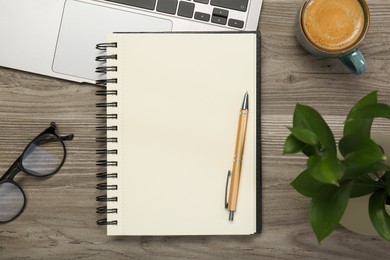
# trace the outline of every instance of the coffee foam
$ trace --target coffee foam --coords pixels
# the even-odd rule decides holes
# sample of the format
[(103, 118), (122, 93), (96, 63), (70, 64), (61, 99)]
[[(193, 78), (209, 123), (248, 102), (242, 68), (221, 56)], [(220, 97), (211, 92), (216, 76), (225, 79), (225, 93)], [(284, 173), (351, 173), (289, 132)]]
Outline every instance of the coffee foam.
[(304, 31), (308, 39), (315, 45), (321, 49), (330, 50), (339, 50), (347, 48), (355, 43), (359, 38), (364, 28), (364, 12), (359, 0), (311, 0), (307, 5), (303, 13), (302, 22)]

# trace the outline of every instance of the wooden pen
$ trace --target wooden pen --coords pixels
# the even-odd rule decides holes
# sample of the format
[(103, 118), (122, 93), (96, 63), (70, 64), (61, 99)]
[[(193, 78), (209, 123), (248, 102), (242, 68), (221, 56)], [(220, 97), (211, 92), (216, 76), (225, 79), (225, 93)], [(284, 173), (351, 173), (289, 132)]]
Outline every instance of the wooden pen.
[(230, 187), (228, 204), (229, 216), (229, 220), (233, 221), (235, 210), (236, 212), (240, 180), (241, 170), (245, 140), (247, 126), (248, 114), (249, 110), (248, 109), (249, 105), (248, 100), (248, 93), (245, 94), (241, 110), (240, 111), (236, 140), (234, 158), (233, 163), (231, 180)]

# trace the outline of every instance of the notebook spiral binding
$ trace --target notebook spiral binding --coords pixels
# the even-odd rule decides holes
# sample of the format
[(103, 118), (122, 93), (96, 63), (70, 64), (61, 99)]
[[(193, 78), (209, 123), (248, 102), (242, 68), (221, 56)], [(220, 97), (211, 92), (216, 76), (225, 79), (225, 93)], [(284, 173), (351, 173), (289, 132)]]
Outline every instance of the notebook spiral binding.
[[(95, 164), (108, 170), (118, 166), (118, 162), (112, 159), (108, 159), (118, 154), (118, 149), (96, 149), (96, 155), (106, 155), (107, 159), (103, 160), (97, 160)], [(107, 123), (102, 126), (97, 126), (96, 131), (114, 132), (118, 130), (117, 125), (108, 125), (108, 123), (118, 119), (118, 115), (114, 113), (107, 113), (103, 114), (96, 114), (96, 120), (103, 120)], [(105, 79), (100, 79), (96, 80), (96, 84), (105, 88), (101, 90), (96, 91), (96, 95), (101, 96), (110, 96), (115, 97), (117, 94), (117, 90), (109, 89), (107, 88), (108, 84), (117, 84), (117, 78), (107, 78)], [(118, 186), (116, 185), (107, 184), (107, 182), (101, 182), (96, 185), (96, 189), (103, 191), (114, 191), (118, 190)], [(95, 142), (102, 143), (112, 143), (114, 144), (118, 142), (118, 138), (113, 134), (106, 137), (97, 137)], [(96, 201), (100, 203), (114, 202), (118, 202), (118, 196), (113, 196), (101, 195), (96, 197)], [(100, 206), (96, 208), (96, 214), (114, 214), (118, 212), (117, 208), (109, 208), (106, 206)], [(95, 72), (101, 74), (107, 74), (107, 72), (117, 72), (117, 66), (104, 66), (104, 65), (96, 68)], [(117, 55), (113, 54), (106, 54), (95, 57), (96, 62), (105, 63), (110, 59), (117, 60)], [(96, 174), (96, 177), (100, 179), (117, 178), (119, 174), (105, 171)], [(96, 45), (96, 49), (103, 51), (107, 51), (108, 48), (116, 48), (118, 43), (101, 43)], [(102, 108), (114, 108), (118, 107), (118, 103), (115, 101), (111, 101), (111, 102), (97, 103), (95, 107)], [(97, 220), (97, 225), (117, 225), (117, 220), (108, 220), (107, 218)]]

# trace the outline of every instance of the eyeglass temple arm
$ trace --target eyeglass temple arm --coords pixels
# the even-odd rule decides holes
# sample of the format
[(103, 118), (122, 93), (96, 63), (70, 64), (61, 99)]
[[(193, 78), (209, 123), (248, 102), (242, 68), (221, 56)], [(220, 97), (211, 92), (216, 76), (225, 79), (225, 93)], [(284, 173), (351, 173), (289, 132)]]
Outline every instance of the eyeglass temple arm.
[(74, 134), (69, 134), (71, 135), (61, 136), (60, 135), (61, 140), (65, 141), (72, 140), (73, 140), (74, 136)]
[[(59, 139), (55, 138), (50, 138), (48, 139), (40, 140), (40, 142), (35, 143), (38, 145), (45, 144), (51, 142), (57, 141)], [(74, 138), (74, 134), (70, 134), (70, 135), (63, 136), (59, 136), (59, 137), (62, 141), (66, 141), (71, 140)]]

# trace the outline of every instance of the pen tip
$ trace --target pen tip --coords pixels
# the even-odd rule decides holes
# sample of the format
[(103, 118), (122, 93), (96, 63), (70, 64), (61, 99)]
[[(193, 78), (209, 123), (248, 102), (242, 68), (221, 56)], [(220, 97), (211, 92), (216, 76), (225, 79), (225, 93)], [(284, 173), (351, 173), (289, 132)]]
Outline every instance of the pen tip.
[(229, 221), (233, 221), (234, 217), (234, 211), (229, 211)]
[(248, 97), (248, 92), (246, 92), (245, 96), (244, 94), (244, 98), (243, 102), (242, 107), (241, 109), (243, 110), (247, 110), (249, 106)]

